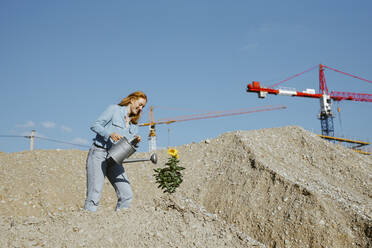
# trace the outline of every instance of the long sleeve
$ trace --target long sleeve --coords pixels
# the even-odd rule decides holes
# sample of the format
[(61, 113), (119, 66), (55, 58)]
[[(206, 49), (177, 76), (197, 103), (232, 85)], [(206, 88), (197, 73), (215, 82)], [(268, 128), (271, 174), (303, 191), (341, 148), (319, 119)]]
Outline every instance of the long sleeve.
[(91, 130), (96, 133), (102, 136), (106, 142), (107, 142), (110, 136), (110, 134), (105, 127), (112, 119), (114, 113), (115, 107), (115, 105), (110, 105), (98, 118), (93, 124), (91, 127)]

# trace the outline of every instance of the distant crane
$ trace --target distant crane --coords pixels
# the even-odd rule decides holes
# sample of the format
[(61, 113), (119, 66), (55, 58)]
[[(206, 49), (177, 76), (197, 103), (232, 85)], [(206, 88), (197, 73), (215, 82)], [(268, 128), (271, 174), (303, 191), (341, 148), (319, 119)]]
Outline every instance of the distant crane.
[(149, 142), (149, 152), (153, 151), (157, 149), (156, 144), (156, 133), (155, 129), (157, 124), (170, 124), (175, 122), (179, 122), (195, 120), (204, 119), (214, 118), (237, 115), (268, 111), (284, 109), (287, 107), (279, 104), (278, 106), (264, 106), (234, 110), (223, 111), (219, 111), (204, 113), (188, 115), (174, 117), (172, 118), (167, 118), (161, 119), (157, 121), (154, 121), (154, 116), (153, 112), (154, 108), (152, 105), (150, 108), (149, 118), (150, 122), (144, 123), (139, 124), (139, 126), (149, 126), (149, 134), (148, 138)]
[(331, 100), (338, 101), (346, 100), (355, 101), (368, 102), (372, 102), (372, 94), (362, 93), (357, 93), (336, 91), (332, 91), (329, 93), (325, 78), (324, 72), (325, 68), (332, 70), (357, 79), (372, 83), (372, 81), (347, 73), (341, 71), (330, 67), (325, 65), (319, 64), (319, 93), (315, 93), (315, 89), (307, 89), (301, 92), (300, 91), (284, 89), (274, 89), (274, 87), (289, 80), (299, 76), (307, 72), (316, 68), (317, 66), (311, 68), (303, 72), (299, 73), (284, 80), (267, 88), (266, 87), (262, 87), (258, 81), (253, 81), (252, 84), (248, 84), (246, 92), (250, 92), (257, 93), (259, 98), (264, 98), (268, 95), (266, 94), (283, 95), (299, 97), (316, 98), (320, 99), (320, 111), (318, 118), (320, 118), (322, 135), (328, 137), (334, 137), (334, 129), (333, 120), (334, 116), (332, 112)]

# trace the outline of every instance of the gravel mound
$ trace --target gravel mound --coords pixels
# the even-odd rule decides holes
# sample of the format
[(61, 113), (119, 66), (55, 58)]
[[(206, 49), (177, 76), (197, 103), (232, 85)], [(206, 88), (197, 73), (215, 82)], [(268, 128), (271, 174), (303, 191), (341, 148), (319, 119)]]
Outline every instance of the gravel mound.
[[(125, 164), (135, 197), (129, 210), (114, 212), (116, 201), (115, 191), (106, 180), (98, 213), (90, 213), (81, 209), (85, 199), (85, 163), (87, 152), (75, 150), (44, 150), (19, 152), (10, 154), (0, 152), (0, 247), (372, 247), (372, 156), (361, 155), (339, 145), (322, 140), (314, 134), (296, 126), (288, 127), (226, 133), (216, 138), (177, 147), (181, 158), (180, 166), (184, 166), (184, 181), (174, 195), (164, 194), (158, 189), (153, 176), (153, 169), (162, 166), (168, 159), (167, 150), (157, 150), (158, 164), (154, 165), (149, 162)], [(139, 153), (131, 156), (135, 158), (148, 158), (150, 153)]]

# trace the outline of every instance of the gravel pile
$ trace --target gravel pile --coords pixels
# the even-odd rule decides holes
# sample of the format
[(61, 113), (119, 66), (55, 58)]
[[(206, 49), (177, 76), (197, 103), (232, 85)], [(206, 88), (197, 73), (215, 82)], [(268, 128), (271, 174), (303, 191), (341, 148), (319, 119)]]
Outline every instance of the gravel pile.
[[(153, 169), (162, 166), (168, 159), (167, 150), (157, 151), (158, 165), (149, 162), (125, 164), (135, 196), (130, 209), (114, 213), (117, 198), (111, 185), (106, 181), (98, 213), (90, 213), (81, 209), (85, 198), (85, 163), (87, 152), (75, 150), (48, 150), (28, 151), (9, 154), (0, 152), (0, 247), (372, 247), (372, 156), (361, 155), (339, 145), (322, 140), (314, 134), (296, 126), (226, 133), (216, 138), (177, 147), (181, 158), (180, 166), (184, 166), (184, 181), (174, 195), (163, 194), (156, 186)], [(150, 153), (137, 153), (132, 158), (148, 158)]]

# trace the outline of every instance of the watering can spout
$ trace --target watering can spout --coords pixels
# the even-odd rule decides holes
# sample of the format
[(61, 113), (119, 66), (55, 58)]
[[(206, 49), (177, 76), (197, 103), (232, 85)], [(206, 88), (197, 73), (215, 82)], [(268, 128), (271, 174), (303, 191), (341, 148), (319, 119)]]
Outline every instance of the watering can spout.
[(122, 162), (123, 163), (128, 163), (139, 162), (150, 161), (154, 164), (158, 163), (157, 162), (157, 156), (154, 152), (149, 159), (127, 159)]

